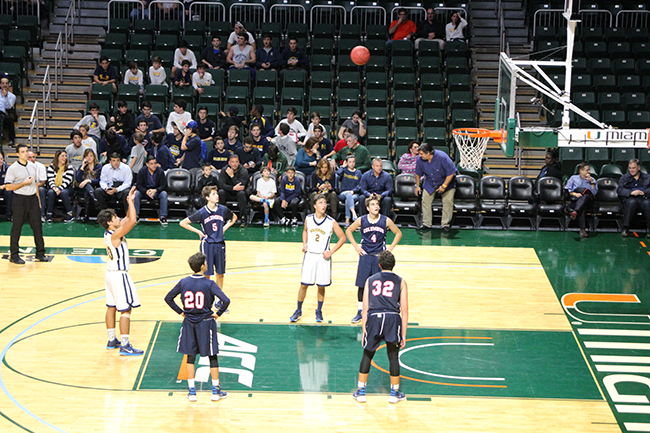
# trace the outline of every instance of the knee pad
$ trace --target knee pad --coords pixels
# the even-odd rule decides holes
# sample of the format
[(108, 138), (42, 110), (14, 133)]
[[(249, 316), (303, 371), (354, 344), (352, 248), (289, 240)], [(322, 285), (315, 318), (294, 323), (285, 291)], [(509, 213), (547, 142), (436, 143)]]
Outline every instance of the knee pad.
[(218, 360), (218, 356), (216, 355), (212, 356), (209, 356), (210, 368), (217, 368), (219, 367)]
[(121, 312), (121, 317), (130, 318), (131, 316), (131, 315), (130, 311), (122, 313)]
[(197, 355), (187, 355), (187, 362), (189, 365), (193, 365), (195, 364), (196, 356)]

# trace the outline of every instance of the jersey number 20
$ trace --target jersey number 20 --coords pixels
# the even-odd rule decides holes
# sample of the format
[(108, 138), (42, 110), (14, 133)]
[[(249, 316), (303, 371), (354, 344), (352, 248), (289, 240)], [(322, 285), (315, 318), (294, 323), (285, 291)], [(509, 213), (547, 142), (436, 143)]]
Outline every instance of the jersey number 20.
[(393, 295), (394, 283), (391, 281), (385, 281), (382, 286), (382, 281), (377, 280), (372, 283), (373, 288), (371, 293), (375, 296), (382, 295), (386, 297), (392, 297)]
[(184, 306), (186, 310), (197, 308), (195, 309), (203, 309), (205, 302), (205, 297), (203, 292), (198, 292), (194, 293), (189, 291), (184, 293)]

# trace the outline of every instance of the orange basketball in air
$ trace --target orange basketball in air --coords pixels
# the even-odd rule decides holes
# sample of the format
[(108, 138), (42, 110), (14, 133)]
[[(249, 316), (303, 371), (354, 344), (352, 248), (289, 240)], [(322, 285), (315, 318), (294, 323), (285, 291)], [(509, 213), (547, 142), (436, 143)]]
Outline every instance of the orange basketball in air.
[(370, 56), (370, 52), (366, 47), (362, 46), (357, 46), (352, 49), (350, 56), (353, 63), (360, 66), (365, 65), (369, 60)]

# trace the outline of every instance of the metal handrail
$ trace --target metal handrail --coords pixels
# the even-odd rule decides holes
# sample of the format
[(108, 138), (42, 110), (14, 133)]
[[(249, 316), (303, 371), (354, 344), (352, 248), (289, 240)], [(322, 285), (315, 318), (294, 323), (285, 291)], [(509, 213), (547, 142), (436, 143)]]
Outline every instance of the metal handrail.
[(36, 154), (40, 156), (40, 137), (39, 130), (38, 107), (38, 100), (35, 100), (30, 120), (30, 131), (28, 139), (30, 146), (30, 151), (34, 151), (33, 150), (34, 130), (37, 130), (35, 135), (37, 146), (37, 150)]
[(185, 5), (182, 1), (178, 0), (152, 0), (149, 4), (148, 8), (149, 14), (149, 19), (155, 19), (155, 15), (152, 12), (152, 8), (157, 6), (157, 4), (166, 3), (173, 3), (178, 5), (179, 16), (181, 23), (181, 28), (185, 28)]
[(199, 9), (199, 10), (203, 7), (213, 7), (217, 9), (222, 11), (221, 16), (221, 21), (226, 21), (226, 8), (222, 3), (218, 2), (199, 1), (195, 1), (190, 4), (189, 9), (189, 17), (191, 21), (196, 14), (196, 10)]
[[(76, 12), (75, 4), (76, 0), (71, 0), (65, 20), (64, 24), (65, 28), (65, 52), (66, 66), (68, 66), (68, 48), (69, 44), (74, 45), (74, 23)], [(70, 37), (70, 40), (67, 39)]]
[(55, 46), (54, 53), (54, 62), (55, 76), (54, 80), (55, 86), (55, 99), (58, 100), (58, 85), (59, 83), (63, 84), (63, 52), (64, 48), (62, 40), (63, 36), (61, 31), (58, 36), (57, 42)]
[[(42, 84), (42, 93), (43, 115), (43, 135), (47, 137), (47, 132), (46, 103), (47, 103), (49, 114), (49, 118), (52, 118), (52, 111), (51, 94), (52, 84), (50, 78), (50, 65), (48, 65), (45, 72), (44, 77)], [(46, 85), (47, 87), (47, 94), (46, 91)]]

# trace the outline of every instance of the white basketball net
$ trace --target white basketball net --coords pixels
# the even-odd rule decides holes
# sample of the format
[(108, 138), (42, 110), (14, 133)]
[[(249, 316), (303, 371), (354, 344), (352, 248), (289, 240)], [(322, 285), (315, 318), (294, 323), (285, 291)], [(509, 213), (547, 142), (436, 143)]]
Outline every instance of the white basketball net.
[(489, 135), (481, 136), (475, 136), (476, 132), (460, 129), (460, 134), (455, 131), (453, 133), (455, 141), (460, 153), (460, 161), (459, 166), (464, 169), (473, 170), (480, 170), (482, 166), (482, 158), (487, 147), (487, 143), (490, 137)]

